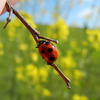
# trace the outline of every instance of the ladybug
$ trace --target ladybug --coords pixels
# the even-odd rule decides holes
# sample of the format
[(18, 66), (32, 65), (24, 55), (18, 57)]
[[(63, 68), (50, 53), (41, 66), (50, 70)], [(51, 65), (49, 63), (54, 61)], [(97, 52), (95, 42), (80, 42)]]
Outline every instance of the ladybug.
[(40, 54), (44, 60), (45, 59), (47, 62), (48, 63), (53, 63), (55, 60), (56, 62), (56, 60), (58, 56), (58, 51), (55, 45), (49, 41), (46, 41), (42, 40), (40, 41), (39, 42), (38, 49)]

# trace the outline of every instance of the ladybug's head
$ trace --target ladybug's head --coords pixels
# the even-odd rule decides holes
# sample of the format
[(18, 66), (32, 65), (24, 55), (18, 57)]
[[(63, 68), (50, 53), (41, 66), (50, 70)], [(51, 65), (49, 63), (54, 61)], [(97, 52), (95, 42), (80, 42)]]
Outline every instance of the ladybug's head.
[(36, 48), (37, 48), (41, 45), (47, 41), (45, 40), (40, 40), (38, 43)]
[(48, 62), (51, 63), (55, 61), (57, 59), (58, 55), (58, 51), (54, 44), (49, 41), (41, 40), (39, 43), (38, 48), (39, 52), (43, 59), (44, 59)]

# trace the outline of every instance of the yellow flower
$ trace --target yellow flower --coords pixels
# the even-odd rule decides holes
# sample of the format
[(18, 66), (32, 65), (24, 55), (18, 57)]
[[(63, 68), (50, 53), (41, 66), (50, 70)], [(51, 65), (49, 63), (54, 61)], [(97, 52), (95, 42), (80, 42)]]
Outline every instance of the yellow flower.
[(56, 38), (64, 40), (67, 40), (69, 33), (69, 29), (65, 22), (64, 21), (64, 20), (59, 17), (58, 16), (57, 22), (54, 24), (49, 26), (48, 29), (48, 33), (51, 38)]
[(78, 94), (74, 94), (72, 100), (81, 100), (81, 98)]
[(94, 41), (93, 46), (96, 50), (99, 50), (100, 46), (100, 43), (99, 42), (95, 42)]
[(37, 67), (33, 66), (35, 65), (30, 64), (29, 63), (26, 67), (27, 72), (26, 75), (32, 77), (33, 77), (33, 78), (38, 76), (38, 71)]
[(61, 57), (61, 61), (62, 65), (61, 63), (62, 67), (72, 68), (77, 66), (77, 65), (72, 56), (72, 52), (71, 51), (67, 51), (67, 56), (65, 57)]
[(0, 50), (0, 55), (1, 57), (4, 53), (4, 51), (2, 50)]
[(28, 64), (26, 67), (26, 76), (31, 78), (32, 79), (31, 82), (32, 85), (37, 84), (37, 83), (39, 80), (38, 70), (37, 67), (32, 64)]
[(3, 49), (3, 45), (1, 41), (0, 44), (0, 49)]
[(25, 81), (25, 79), (24, 75), (20, 72), (19, 71), (16, 75), (16, 79), (18, 80), (22, 80)]
[(25, 76), (23, 74), (24, 68), (25, 67), (22, 66), (18, 67), (15, 69), (16, 73), (16, 78), (17, 80), (21, 80), (25, 81)]
[(99, 50), (100, 48), (100, 30), (88, 30), (90, 29), (86, 30), (86, 32), (88, 35), (88, 39), (92, 44), (93, 48), (96, 48), (94, 49)]
[(48, 75), (46, 68), (42, 67), (39, 69), (39, 74), (44, 77), (47, 77)]
[(38, 54), (34, 52), (32, 53), (31, 54), (31, 59), (35, 62), (39, 61), (38, 60)]
[(43, 93), (44, 96), (49, 97), (51, 96), (51, 93), (48, 89), (44, 88), (42, 93)]
[(88, 98), (87, 97), (83, 95), (81, 96), (77, 94), (74, 94), (72, 100), (88, 100)]
[(88, 98), (86, 96), (82, 95), (81, 98), (81, 100), (88, 100)]
[(95, 40), (94, 35), (93, 37), (92, 35), (88, 37), (88, 39), (90, 42), (94, 42)]
[(81, 71), (77, 69), (75, 70), (74, 71), (74, 77), (75, 79), (79, 79), (83, 77), (83, 75), (82, 71)]
[(33, 70), (34, 65), (33, 64), (29, 64), (26, 66), (26, 70), (29, 71)]
[(33, 19), (27, 19), (27, 21), (35, 30), (36, 28), (36, 26), (32, 20)]
[(91, 30), (87, 29), (86, 32), (88, 34), (88, 38), (90, 42), (92, 42), (96, 41), (100, 42), (100, 30)]
[(48, 70), (47, 72), (46, 68), (42, 67), (39, 69), (39, 74), (41, 78), (42, 81), (45, 82), (47, 81), (48, 74)]
[(19, 49), (23, 51), (29, 50), (28, 49), (28, 45), (26, 43), (22, 43), (19, 45)]

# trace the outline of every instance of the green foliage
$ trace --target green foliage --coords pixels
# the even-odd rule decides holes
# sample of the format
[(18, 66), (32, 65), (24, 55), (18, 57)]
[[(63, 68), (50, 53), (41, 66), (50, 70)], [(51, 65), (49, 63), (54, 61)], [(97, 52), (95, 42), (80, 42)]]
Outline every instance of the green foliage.
[[(98, 100), (100, 99), (99, 92), (100, 88), (99, 84), (100, 84), (99, 78), (100, 74), (100, 65), (99, 61), (100, 55), (99, 38), (99, 30), (97, 31), (72, 28), (68, 28), (68, 27), (64, 22), (62, 19), (58, 19), (56, 23), (53, 25), (48, 26), (46, 25), (37, 25), (37, 30), (41, 32), (41, 35), (51, 38), (60, 40), (58, 41), (60, 42), (56, 45), (59, 51), (59, 56), (56, 62), (55, 62), (57, 65), (67, 77), (71, 79), (71, 83), (70, 84), (72, 88), (72, 90), (68, 90), (66, 84), (58, 74), (52, 67), (47, 65), (46, 63), (39, 54), (37, 49), (35, 48), (36, 44), (31, 35), (29, 32), (17, 18), (14, 18), (4, 31), (3, 27), (4, 23), (5, 22), (0, 22), (0, 80), (0, 99), (3, 100), (57, 100)], [(30, 24), (31, 24), (35, 29), (36, 27), (33, 20), (33, 24), (32, 21), (32, 17), (23, 12), (21, 13)], [(91, 41), (91, 36), (90, 34), (92, 31), (92, 39)], [(95, 36), (97, 40), (94, 40)], [(96, 41), (97, 45), (94, 44)]]

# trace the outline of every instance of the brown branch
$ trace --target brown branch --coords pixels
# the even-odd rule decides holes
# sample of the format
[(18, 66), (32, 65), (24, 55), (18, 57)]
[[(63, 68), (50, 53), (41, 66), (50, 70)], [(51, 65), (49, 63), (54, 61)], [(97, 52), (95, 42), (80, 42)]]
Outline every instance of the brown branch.
[(70, 81), (61, 71), (54, 63), (46, 63), (49, 65), (53, 66), (53, 67), (59, 74), (65, 82), (69, 90), (70, 88), (71, 90), (70, 84), (69, 86)]
[[(10, 19), (13, 12), (19, 20), (23, 23), (30, 32), (35, 40), (38, 46), (39, 40), (40, 38), (44, 39), (55, 42), (55, 43), (59, 43), (58, 42), (57, 40), (50, 39), (39, 35), (39, 32), (32, 27), (20, 14), (21, 13), (17, 12), (17, 10), (7, 1), (6, 5), (7, 9), (7, 10), (9, 13), (9, 17)], [(69, 85), (70, 81), (61, 71), (54, 63), (48, 63), (47, 61), (47, 64), (53, 66), (54, 68), (59, 74), (65, 82), (67, 85), (68, 89), (72, 89), (71, 88)]]

